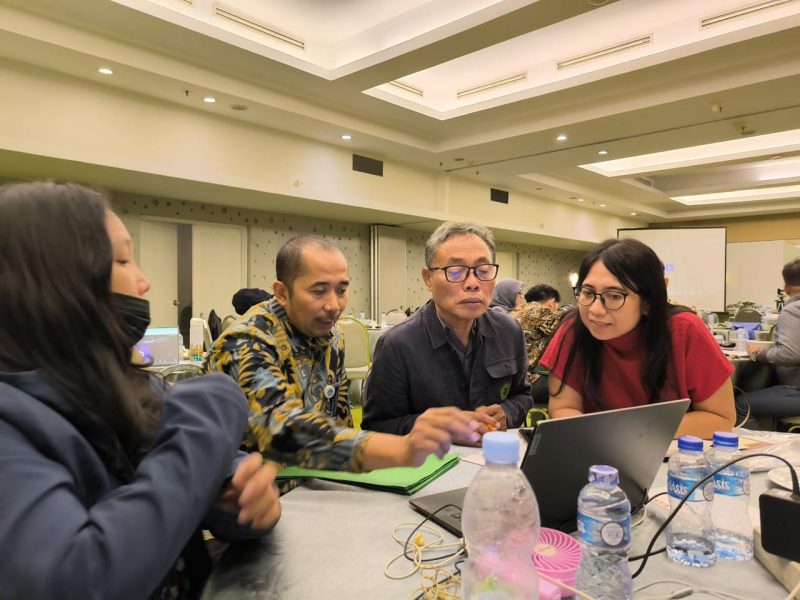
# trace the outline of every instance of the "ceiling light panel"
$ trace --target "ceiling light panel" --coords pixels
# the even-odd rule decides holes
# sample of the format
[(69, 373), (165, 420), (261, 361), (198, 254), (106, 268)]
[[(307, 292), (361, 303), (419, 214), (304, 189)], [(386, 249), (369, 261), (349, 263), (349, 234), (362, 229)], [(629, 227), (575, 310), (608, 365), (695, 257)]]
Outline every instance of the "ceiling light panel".
[(782, 152), (800, 151), (800, 129), (754, 136), (678, 149), (582, 165), (580, 167), (608, 177), (620, 177), (707, 164), (767, 156)]
[(764, 188), (737, 190), (733, 191), (672, 197), (672, 199), (683, 204), (692, 206), (707, 205), (737, 202), (748, 202), (785, 199), (800, 199), (800, 185), (791, 185), (789, 186), (777, 186)]

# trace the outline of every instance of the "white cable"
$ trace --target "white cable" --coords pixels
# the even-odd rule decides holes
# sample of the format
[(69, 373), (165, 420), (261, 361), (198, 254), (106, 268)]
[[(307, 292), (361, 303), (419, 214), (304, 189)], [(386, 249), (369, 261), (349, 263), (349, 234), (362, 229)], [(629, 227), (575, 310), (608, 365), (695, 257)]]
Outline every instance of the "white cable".
[[(687, 595), (701, 594), (705, 594), (725, 600), (752, 600), (747, 598), (721, 590), (716, 590), (698, 586), (691, 586), (692, 593), (685, 595), (679, 597), (687, 597)], [(664, 596), (652, 597), (664, 600), (672, 600), (677, 592), (682, 592), (687, 589), (686, 583), (681, 581), (673, 580), (661, 580), (649, 583), (635, 589), (634, 592), (638, 593), (650, 587), (665, 584), (671, 584), (680, 586), (680, 588), (671, 592), (669, 596)], [(791, 596), (786, 599), (790, 600)]]

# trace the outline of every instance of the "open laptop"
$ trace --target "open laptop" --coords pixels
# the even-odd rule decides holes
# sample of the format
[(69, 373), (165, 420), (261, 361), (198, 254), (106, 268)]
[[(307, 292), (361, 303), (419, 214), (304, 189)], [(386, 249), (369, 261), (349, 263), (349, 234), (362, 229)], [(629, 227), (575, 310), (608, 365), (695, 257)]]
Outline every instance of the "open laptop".
[(141, 353), (144, 363), (154, 367), (162, 367), (179, 363), (182, 344), (182, 337), (177, 327), (149, 327), (142, 339), (134, 346)]
[[(540, 511), (542, 526), (570, 532), (576, 529), (577, 500), (580, 489), (586, 484), (589, 466), (596, 464), (616, 466), (620, 474), (620, 485), (630, 500), (633, 513), (641, 508), (646, 500), (648, 488), (652, 483), (673, 437), (691, 401), (685, 399), (538, 422), (529, 441), (521, 466), (535, 493)], [(411, 506), (457, 536), (461, 536), (461, 510), (466, 487), (446, 492), (410, 499)]]

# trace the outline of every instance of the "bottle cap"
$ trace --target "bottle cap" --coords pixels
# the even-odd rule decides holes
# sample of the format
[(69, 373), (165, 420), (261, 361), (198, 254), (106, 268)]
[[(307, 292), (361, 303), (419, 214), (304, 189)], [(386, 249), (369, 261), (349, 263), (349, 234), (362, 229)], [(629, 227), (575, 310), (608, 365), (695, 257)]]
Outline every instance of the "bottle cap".
[(516, 465), (519, 459), (519, 438), (516, 433), (506, 432), (487, 432), (482, 439), (483, 451), (485, 462), (497, 464), (512, 464)]
[(731, 432), (715, 432), (713, 435), (713, 442), (714, 446), (738, 449), (738, 435)]
[(701, 439), (694, 436), (685, 435), (678, 438), (678, 446), (679, 450), (685, 450), (698, 452), (702, 452), (703, 448), (703, 442)]
[(589, 469), (588, 481), (602, 487), (614, 487), (618, 485), (619, 481), (619, 477), (618, 470), (614, 467), (606, 465), (592, 465)]

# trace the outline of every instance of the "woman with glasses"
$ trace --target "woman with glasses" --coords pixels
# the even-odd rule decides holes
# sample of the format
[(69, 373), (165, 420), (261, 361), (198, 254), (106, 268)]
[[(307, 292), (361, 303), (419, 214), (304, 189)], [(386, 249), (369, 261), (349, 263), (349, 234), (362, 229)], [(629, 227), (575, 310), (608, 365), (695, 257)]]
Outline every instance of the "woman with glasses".
[(734, 424), (735, 413), (730, 376), (733, 368), (700, 319), (686, 308), (670, 305), (667, 299), (663, 265), (652, 249), (635, 239), (611, 239), (603, 242), (583, 259), (574, 293), (579, 310), (566, 316), (541, 360), (541, 364), (550, 370), (548, 385), (550, 393), (549, 412), (555, 418), (684, 398), (692, 400), (690, 411), (685, 416), (675, 436), (687, 434), (710, 438), (714, 431), (730, 430)]
[(262, 467), (261, 455), (237, 455), (248, 417), (246, 400), (234, 381), (220, 375), (196, 378), (168, 388), (131, 362), (131, 350), (149, 324), (148, 281), (135, 264), (131, 238), (121, 220), (109, 210), (104, 196), (76, 184), (32, 183), (0, 187), (0, 521), (0, 598), (198, 598), (211, 565), (199, 525), (230, 538), (253, 538), (265, 532), (252, 530), (273, 525), (280, 514), (273, 467)]

